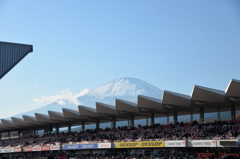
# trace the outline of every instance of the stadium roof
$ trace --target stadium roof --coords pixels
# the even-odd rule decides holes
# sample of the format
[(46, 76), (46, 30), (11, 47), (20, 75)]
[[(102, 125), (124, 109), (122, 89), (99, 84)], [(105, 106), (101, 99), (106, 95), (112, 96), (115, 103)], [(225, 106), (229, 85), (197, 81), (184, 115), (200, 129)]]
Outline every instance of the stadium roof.
[(23, 115), (24, 122), (30, 125), (34, 125), (32, 126), (36, 125), (41, 124), (41, 123), (37, 121), (36, 117), (33, 116)]
[(186, 95), (168, 91), (164, 91), (162, 99), (158, 99), (150, 97), (139, 95), (138, 98), (138, 102), (136, 103), (120, 99), (116, 99), (116, 106), (105, 103), (100, 103), (96, 101), (96, 108), (85, 106), (79, 105), (78, 109), (74, 110), (66, 108), (62, 108), (62, 112), (57, 112), (49, 110), (47, 114), (35, 113), (35, 116), (31, 116), (23, 115), (23, 119), (19, 118), (12, 117), (11, 120), (1, 119), (2, 123), (0, 123), (0, 132), (12, 131), (15, 130), (40, 128), (48, 126), (54, 126), (58, 125), (63, 127), (68, 126), (70, 122), (72, 126), (73, 125), (80, 125), (83, 121), (87, 124), (93, 124), (97, 121), (101, 122), (99, 123), (111, 122), (115, 117), (117, 122), (118, 121), (128, 120), (130, 115), (134, 115), (134, 119), (141, 119), (146, 118), (146, 115), (155, 113), (154, 114), (155, 117), (165, 117), (174, 113), (172, 112), (177, 112), (178, 115), (190, 115), (190, 113), (199, 113), (200, 108), (203, 108), (205, 113), (221, 111), (230, 111), (233, 104), (240, 111), (240, 80), (233, 79), (230, 82), (225, 91), (209, 88), (201, 86), (194, 86), (193, 90), (191, 95)]
[(187, 95), (177, 93), (168, 91), (164, 91), (163, 96), (164, 97), (162, 101), (163, 109), (164, 112), (171, 113), (174, 111), (178, 111), (179, 115), (185, 115), (184, 112), (189, 111), (190, 107), (190, 97)]
[(100, 116), (111, 116), (115, 117), (119, 115), (118, 114), (116, 110), (116, 107), (113, 105), (106, 104), (104, 103), (96, 102), (96, 106), (97, 112)]
[(29, 53), (33, 51), (33, 46), (31, 45), (21, 44), (5, 42), (0, 41), (0, 79), (5, 75), (16, 65)]
[(79, 111), (78, 110), (74, 110), (65, 108), (61, 109), (63, 110), (63, 114), (65, 118), (74, 119), (79, 119), (77, 120), (82, 119), (83, 119), (80, 115)]

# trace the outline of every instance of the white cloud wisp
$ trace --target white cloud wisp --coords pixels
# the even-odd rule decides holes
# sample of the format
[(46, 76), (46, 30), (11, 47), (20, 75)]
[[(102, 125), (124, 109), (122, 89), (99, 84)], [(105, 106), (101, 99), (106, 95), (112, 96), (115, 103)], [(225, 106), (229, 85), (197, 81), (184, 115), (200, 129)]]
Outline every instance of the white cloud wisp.
[(56, 102), (61, 105), (65, 105), (66, 103), (66, 101), (74, 104), (78, 105), (82, 104), (78, 100), (77, 98), (84, 95), (88, 93), (90, 91), (87, 89), (85, 89), (80, 92), (76, 94), (73, 94), (69, 89), (65, 89), (61, 91), (60, 94), (58, 94), (51, 96), (42, 96), (39, 98), (34, 98), (33, 101), (37, 103), (39, 105), (44, 105), (54, 102)]

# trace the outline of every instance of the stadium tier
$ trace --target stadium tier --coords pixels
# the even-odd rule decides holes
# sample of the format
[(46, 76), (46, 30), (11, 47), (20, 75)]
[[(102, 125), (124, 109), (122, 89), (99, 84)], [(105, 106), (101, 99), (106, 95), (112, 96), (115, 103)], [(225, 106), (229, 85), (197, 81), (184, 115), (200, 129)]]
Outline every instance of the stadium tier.
[[(130, 157), (131, 158), (139, 158), (145, 156), (156, 158), (167, 158), (176, 155), (184, 157), (201, 158), (198, 156), (222, 156), (225, 154), (231, 154), (223, 151), (227, 148), (231, 148), (231, 151), (239, 150), (239, 141), (240, 125), (239, 121), (221, 121), (209, 123), (199, 123), (194, 120), (191, 124), (187, 123), (181, 123), (164, 125), (156, 124), (152, 126), (144, 126), (138, 125), (138, 127), (128, 128), (128, 126), (120, 127), (111, 129), (111, 128), (87, 130), (83, 132), (73, 132), (54, 134), (48, 134), (32, 136), (32, 135), (24, 138), (6, 139), (1, 141), (0, 148), (0, 153), (4, 156), (12, 156), (13, 158), (21, 155), (26, 158), (41, 156), (46, 156), (46, 154), (58, 155), (58, 153), (64, 151), (66, 155), (72, 158), (79, 158), (80, 155), (84, 158), (89, 155), (94, 158), (107, 158), (112, 156), (122, 158)], [(234, 155), (239, 157), (239, 154), (232, 152)]]
[(168, 91), (164, 91), (162, 99), (157, 99), (145, 96), (139, 95), (137, 104), (126, 100), (116, 99), (116, 105), (108, 105), (110, 104), (96, 102), (96, 108), (79, 105), (77, 110), (63, 108), (61, 113), (49, 110), (47, 114), (41, 114), (36, 112), (34, 116), (23, 115), (23, 118), (12, 117), (11, 119), (1, 119), (0, 128), (0, 133), (6, 133), (10, 131), (17, 131), (23, 138), (28, 130), (27, 134), (37, 135), (35, 131), (45, 129), (45, 131), (55, 129), (57, 133), (61, 127), (68, 127), (70, 133), (72, 126), (81, 126), (83, 132), (86, 125), (95, 124), (98, 129), (101, 123), (107, 123), (111, 122), (111, 128), (116, 127), (116, 122), (121, 121), (129, 121), (128, 127), (134, 127), (134, 121), (140, 119), (150, 119), (150, 125), (154, 125), (155, 121), (155, 118), (162, 117), (166, 118), (167, 122), (165, 123), (169, 124), (169, 117), (171, 116), (174, 124), (178, 123), (178, 117), (184, 115), (189, 115), (190, 117), (189, 121), (193, 123), (193, 116), (197, 114), (199, 115), (199, 122), (205, 122), (204, 113), (217, 113), (217, 120), (221, 122), (221, 117), (220, 112), (230, 112), (230, 117), (228, 118), (235, 121), (239, 117), (236, 113), (240, 108), (240, 81), (232, 79), (225, 91), (218, 90), (199, 86), (194, 86), (191, 96)]
[[(37, 156), (44, 156), (51, 154), (56, 156), (59, 152), (63, 152), (69, 156), (87, 158), (90, 156), (94, 158), (104, 157), (108, 159), (111, 155), (114, 158), (139, 158), (143, 157), (152, 158), (165, 158), (181, 156), (181, 158), (189, 158), (220, 157), (226, 154), (239, 157), (240, 129), (240, 124), (239, 115), (235, 114), (239, 110), (240, 102), (240, 80), (231, 80), (225, 92), (200, 86), (194, 86), (193, 92), (190, 96), (168, 91), (164, 91), (162, 99), (157, 99), (139, 95), (137, 103), (116, 99), (116, 104), (115, 106), (104, 103), (96, 103), (96, 108), (79, 105), (77, 110), (62, 108), (63, 112), (48, 111), (48, 114), (35, 113), (35, 116), (31, 116), (23, 115), (23, 118), (12, 117), (11, 120), (1, 119), (0, 129), (1, 133), (0, 150), (0, 156), (14, 157), (21, 155), (25, 158), (37, 158)], [(204, 113), (217, 113), (217, 120), (209, 122), (205, 122)], [(145, 126), (135, 125), (134, 121), (140, 119), (150, 119), (151, 122)], [(181, 115), (190, 115), (189, 122), (179, 122), (177, 117)], [(230, 119), (222, 122), (220, 112), (226, 112), (230, 112)], [(154, 122), (156, 117), (162, 117), (167, 120), (167, 124)], [(128, 121), (128, 126), (117, 126), (116, 121)], [(111, 128), (101, 128), (99, 123), (108, 123), (111, 122)], [(78, 126), (81, 125), (81, 130), (77, 132), (71, 132), (72, 126)], [(85, 125), (96, 124), (96, 129), (85, 129)], [(58, 130), (62, 127), (68, 127), (68, 132), (62, 132)], [(193, 120), (193, 114), (199, 114), (199, 120)], [(169, 123), (169, 116), (172, 116), (173, 122)], [(45, 132), (41, 135), (37, 133), (41, 130)]]

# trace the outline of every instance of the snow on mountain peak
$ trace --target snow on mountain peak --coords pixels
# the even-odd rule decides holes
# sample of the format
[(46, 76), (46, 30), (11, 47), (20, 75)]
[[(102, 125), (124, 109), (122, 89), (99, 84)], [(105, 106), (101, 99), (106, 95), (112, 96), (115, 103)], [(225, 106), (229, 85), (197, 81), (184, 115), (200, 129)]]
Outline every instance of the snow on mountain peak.
[(34, 99), (34, 101), (39, 103), (51, 101), (51, 104), (46, 105), (28, 112), (22, 113), (15, 116), (18, 117), (24, 115), (32, 115), (35, 113), (42, 113), (47, 114), (48, 110), (55, 111), (62, 111), (62, 108), (74, 109), (78, 109), (76, 106), (80, 104), (85, 106), (94, 107), (96, 106), (96, 102), (98, 102), (115, 105), (115, 100), (118, 99), (126, 100), (132, 102), (137, 102), (138, 95), (142, 95), (151, 97), (156, 98), (161, 98), (163, 91), (150, 84), (139, 79), (133, 78), (126, 77), (122, 78), (118, 78), (111, 82), (96, 89), (90, 91), (86, 89), (77, 94), (72, 94), (69, 90), (59, 93), (61, 94), (48, 97), (43, 97)]
[[(150, 84), (141, 80), (135, 78), (125, 77), (123, 78), (119, 78), (109, 83), (94, 90), (92, 90), (87, 94), (86, 95), (79, 98), (77, 99), (83, 104), (87, 104), (90, 106), (94, 106), (96, 101), (97, 102), (101, 102), (109, 104), (115, 104), (115, 99), (119, 98), (120, 99), (128, 100), (133, 102), (137, 102), (137, 96), (140, 95), (144, 95), (156, 98), (161, 98), (162, 94), (162, 90), (161, 90)], [(93, 101), (94, 98), (94, 103)]]
[(134, 78), (125, 77), (123, 78), (119, 78), (114, 80), (114, 81), (107, 84), (103, 86), (89, 92), (90, 95), (96, 95), (101, 97), (102, 98), (109, 96), (114, 96), (131, 95), (129, 96), (136, 95), (143, 95), (144, 91), (150, 91), (150, 90), (159, 92), (158, 91), (160, 90), (155, 87), (141, 80)]

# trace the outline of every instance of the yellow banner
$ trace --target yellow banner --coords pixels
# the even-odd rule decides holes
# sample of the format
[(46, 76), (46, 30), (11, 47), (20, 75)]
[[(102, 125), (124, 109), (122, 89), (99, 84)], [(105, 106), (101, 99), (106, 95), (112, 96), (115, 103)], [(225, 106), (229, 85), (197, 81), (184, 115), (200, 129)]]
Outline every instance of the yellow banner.
[(164, 147), (164, 141), (143, 141), (141, 142), (118, 142), (114, 144), (116, 144), (116, 148), (135, 148), (140, 147), (138, 148), (149, 147)]

